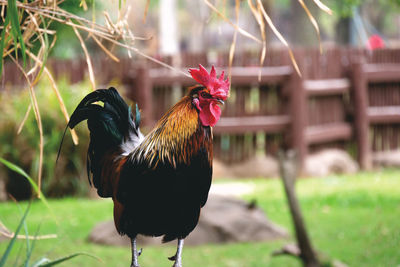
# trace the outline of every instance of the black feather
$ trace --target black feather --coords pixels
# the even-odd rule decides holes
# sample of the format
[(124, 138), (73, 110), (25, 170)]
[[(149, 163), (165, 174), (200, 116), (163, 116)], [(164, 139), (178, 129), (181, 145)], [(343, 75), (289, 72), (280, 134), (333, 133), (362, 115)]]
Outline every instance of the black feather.
[[(100, 191), (101, 184), (100, 179), (102, 167), (100, 162), (105, 153), (114, 148), (115, 149), (124, 142), (133, 136), (138, 136), (138, 127), (133, 120), (133, 115), (130, 108), (121, 97), (115, 88), (111, 87), (108, 89), (99, 89), (85, 96), (72, 114), (67, 126), (71, 129), (75, 128), (81, 121), (87, 120), (88, 127), (90, 131), (90, 141), (87, 154), (87, 162), (86, 166), (88, 175), (89, 183), (94, 185)], [(57, 158), (58, 159), (65, 134), (64, 132)], [(94, 102), (104, 102), (102, 106)]]
[(136, 117), (135, 121), (136, 129), (138, 129), (140, 125), (141, 119), (141, 114), (138, 106), (137, 103), (135, 107), (136, 109)]

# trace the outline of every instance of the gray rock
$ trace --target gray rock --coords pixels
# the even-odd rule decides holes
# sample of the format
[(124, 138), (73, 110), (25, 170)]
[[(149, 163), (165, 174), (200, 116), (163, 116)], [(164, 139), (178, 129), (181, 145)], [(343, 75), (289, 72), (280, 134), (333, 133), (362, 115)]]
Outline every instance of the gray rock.
[(378, 152), (374, 153), (372, 157), (374, 166), (391, 167), (400, 167), (400, 150), (393, 150), (391, 151), (386, 151)]
[[(353, 173), (357, 172), (359, 168), (357, 163), (346, 151), (338, 149), (326, 149), (316, 153), (308, 155), (305, 161), (305, 174), (312, 176), (325, 176), (333, 174), (346, 173)], [(258, 155), (243, 162), (236, 163), (231, 165), (227, 165), (217, 161), (214, 165), (214, 178), (222, 177), (255, 178), (259, 177), (264, 178), (279, 177), (279, 166), (277, 161), (274, 157), (263, 155)], [(378, 156), (374, 158), (374, 162), (379, 162), (380, 165), (389, 166), (400, 166), (400, 149), (399, 151), (387, 153), (382, 153)]]
[[(199, 223), (195, 229), (185, 240), (185, 245), (190, 245), (192, 246), (211, 243), (217, 244), (220, 243), (243, 242), (266, 241), (282, 238), (286, 238), (288, 235), (287, 231), (281, 227), (276, 225), (268, 220), (264, 213), (260, 208), (252, 206), (242, 200), (230, 197), (211, 195), (206, 205), (202, 210)], [(94, 243), (110, 245), (127, 246), (130, 244), (129, 240), (126, 236), (122, 237), (116, 232), (113, 221), (102, 222), (95, 226), (89, 236), (89, 240)], [(139, 246), (146, 245), (157, 245), (161, 244), (161, 238), (155, 238), (138, 236), (138, 242)]]
[(222, 178), (233, 177), (233, 173), (232, 173), (227, 165), (217, 159), (214, 159), (213, 162), (213, 178)]
[(256, 178), (263, 177), (261, 178), (279, 177), (279, 168), (278, 163), (276, 159), (270, 156), (266, 155), (257, 155), (253, 157), (242, 162), (238, 162), (231, 165), (228, 165), (214, 159), (213, 174), (214, 178), (226, 177), (249, 178)]
[(279, 177), (279, 167), (278, 163), (276, 159), (270, 156), (266, 155), (257, 155), (241, 163), (236, 163), (231, 166), (231, 170), (235, 177), (246, 178), (262, 178)]
[(354, 173), (358, 171), (359, 167), (355, 160), (345, 151), (338, 149), (327, 149), (308, 156), (305, 162), (305, 174), (312, 176), (326, 176), (332, 174), (350, 173)]

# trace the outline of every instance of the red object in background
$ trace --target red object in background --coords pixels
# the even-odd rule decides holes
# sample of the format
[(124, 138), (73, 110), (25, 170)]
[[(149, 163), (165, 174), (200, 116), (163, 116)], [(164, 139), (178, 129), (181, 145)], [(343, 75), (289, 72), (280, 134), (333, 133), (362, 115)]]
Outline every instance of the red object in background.
[(368, 44), (370, 49), (373, 50), (383, 48), (385, 47), (384, 41), (383, 40), (379, 35), (375, 34), (368, 39)]

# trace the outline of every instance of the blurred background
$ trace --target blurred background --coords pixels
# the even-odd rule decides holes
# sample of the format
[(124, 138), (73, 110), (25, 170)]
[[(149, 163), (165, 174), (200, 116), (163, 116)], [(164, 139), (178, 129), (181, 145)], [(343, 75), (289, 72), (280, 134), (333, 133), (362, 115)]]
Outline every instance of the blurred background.
[[(110, 200), (99, 199), (86, 180), (86, 154), (89, 137), (86, 125), (77, 126), (78, 146), (67, 130), (59, 161), (55, 163), (66, 121), (60, 99), (69, 115), (82, 98), (94, 88), (116, 87), (130, 104), (137, 102), (142, 112), (142, 132), (147, 133), (164, 113), (186, 93), (187, 87), (193, 85), (193, 80), (185, 75), (190, 67), (204, 66), (209, 70), (213, 64), (219, 72), (225, 70), (231, 81), (231, 95), (224, 107), (221, 119), (214, 128), (214, 180), (211, 192), (213, 202), (200, 221), (198, 233), (194, 233), (183, 255), (184, 266), (301, 266), (301, 260), (295, 257), (275, 257), (271, 254), (287, 243), (297, 243), (291, 215), (281, 181), (278, 160), (278, 151), (292, 149), (297, 151), (299, 175), (296, 189), (310, 239), (322, 262), (336, 266), (400, 266), (398, 218), (400, 214), (400, 63), (400, 2), (396, 0), (343, 0), (331, 1), (265, 0), (260, 2), (282, 38), (273, 31), (259, 8), (252, 10), (253, 1), (206, 0), (96, 1), (71, 0), (57, 3), (58, 8), (78, 17), (54, 14), (60, 21), (47, 17), (41, 21), (39, 34), (24, 39), (28, 50), (42, 60), (46, 67), (45, 73), (30, 54), (23, 72), (10, 55), (22, 62), (22, 51), (13, 53), (12, 37), (6, 39), (8, 1), (1, 1), (1, 18), (3, 61), (0, 85), (0, 158), (14, 164), (27, 174), (0, 163), (0, 255), (8, 255), (8, 263), (18, 266), (27, 261), (28, 266), (41, 259), (55, 259), (69, 254), (85, 252), (98, 258), (79, 256), (61, 264), (65, 266), (127, 266), (131, 259), (127, 241), (117, 237), (112, 224), (112, 204)], [(174, 253), (174, 246), (160, 245), (158, 241), (143, 239), (138, 244), (147, 244), (140, 259), (142, 266), (168, 266), (167, 256)], [(35, 184), (41, 176), (40, 187), (48, 202), (34, 200), (25, 222), (25, 230), (7, 254), (6, 249), (30, 200), (37, 196), (26, 176), (32, 177)], [(41, 1), (15, 1), (35, 7), (46, 8), (54, 4)], [(26, 236), (58, 235), (54, 238), (26, 242)], [(68, 20), (79, 26), (81, 41)], [(21, 24), (23, 37), (28, 36), (28, 25)], [(37, 124), (36, 101), (41, 120), (41, 131)], [(218, 217), (221, 209), (231, 215)], [(25, 7), (18, 6), (21, 18)], [(105, 28), (96, 28), (91, 21)]]

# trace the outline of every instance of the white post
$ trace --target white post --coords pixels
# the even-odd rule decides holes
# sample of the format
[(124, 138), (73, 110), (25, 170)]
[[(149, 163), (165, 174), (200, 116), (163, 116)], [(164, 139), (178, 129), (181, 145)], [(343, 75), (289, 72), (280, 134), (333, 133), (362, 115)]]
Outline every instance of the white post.
[(176, 14), (177, 0), (161, 0), (160, 3), (159, 25), (160, 33), (159, 32), (160, 39), (160, 54), (172, 55), (177, 54), (179, 51), (178, 35), (177, 22), (177, 12)]

